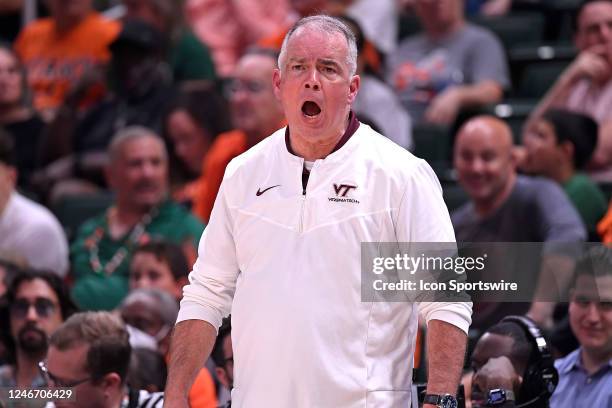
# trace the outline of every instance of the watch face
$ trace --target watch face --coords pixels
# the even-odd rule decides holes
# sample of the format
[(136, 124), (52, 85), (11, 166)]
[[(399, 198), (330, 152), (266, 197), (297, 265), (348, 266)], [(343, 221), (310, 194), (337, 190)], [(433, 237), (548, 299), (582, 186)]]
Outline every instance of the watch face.
[(441, 408), (457, 408), (458, 404), (456, 398), (450, 395), (447, 395), (442, 397), (440, 405)]

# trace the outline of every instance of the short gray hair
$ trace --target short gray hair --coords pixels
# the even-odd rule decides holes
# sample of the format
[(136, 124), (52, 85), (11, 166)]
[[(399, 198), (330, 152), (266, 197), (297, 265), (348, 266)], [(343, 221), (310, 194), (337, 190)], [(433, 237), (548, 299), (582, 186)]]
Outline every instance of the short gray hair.
[(307, 17), (301, 19), (293, 25), (284, 38), (278, 60), (278, 67), (282, 72), (286, 58), (286, 51), (289, 40), (298, 29), (308, 26), (316, 29), (327, 34), (338, 33), (342, 34), (346, 38), (348, 49), (348, 53), (346, 62), (349, 69), (350, 75), (355, 75), (357, 67), (357, 58), (358, 54), (355, 35), (348, 27), (348, 26), (339, 19), (325, 15), (316, 15)]
[(179, 308), (178, 304), (175, 298), (169, 294), (158, 289), (150, 288), (139, 288), (130, 292), (122, 302), (120, 308), (121, 309), (134, 302), (141, 301), (146, 304), (151, 305), (152, 310), (158, 315), (165, 325), (173, 326), (177, 319)]
[(129, 126), (118, 131), (113, 137), (108, 148), (108, 158), (111, 163), (115, 161), (118, 157), (124, 144), (131, 141), (146, 137), (151, 138), (159, 142), (162, 147), (164, 157), (167, 158), (167, 153), (164, 141), (161, 137), (152, 130), (143, 126)]

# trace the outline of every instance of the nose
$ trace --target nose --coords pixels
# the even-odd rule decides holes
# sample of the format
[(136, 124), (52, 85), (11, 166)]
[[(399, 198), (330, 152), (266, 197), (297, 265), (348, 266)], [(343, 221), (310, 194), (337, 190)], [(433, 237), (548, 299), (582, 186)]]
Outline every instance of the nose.
[(29, 304), (28, 309), (26, 316), (26, 319), (29, 321), (33, 321), (37, 320), (39, 316), (38, 315), (36, 311), (36, 309), (34, 305), (30, 305)]
[(305, 83), (305, 88), (307, 89), (311, 89), (316, 91), (320, 89), (320, 83), (318, 70), (317, 70), (316, 67), (312, 68), (308, 75), (307, 79)]
[(599, 311), (598, 309), (598, 305), (594, 302), (590, 302), (588, 306), (587, 305), (587, 309), (585, 317), (587, 321), (592, 322), (598, 322), (600, 319)]

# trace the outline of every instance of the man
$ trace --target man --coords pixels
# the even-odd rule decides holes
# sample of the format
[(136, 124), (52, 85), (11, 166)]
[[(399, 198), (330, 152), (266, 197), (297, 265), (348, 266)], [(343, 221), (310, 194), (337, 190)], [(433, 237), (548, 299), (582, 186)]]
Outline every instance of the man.
[(534, 111), (530, 119), (530, 124), (551, 107), (562, 108), (586, 114), (593, 117), (600, 125), (598, 144), (590, 164), (590, 169), (594, 172), (602, 172), (598, 176), (610, 180), (610, 172), (612, 168), (612, 115), (609, 108), (612, 101), (612, 0), (583, 0), (575, 16), (575, 30), (574, 42), (579, 53), (576, 58), (560, 76)]
[(531, 130), (523, 134), (523, 143), (526, 153), (525, 159), (521, 166), (523, 170), (529, 173), (543, 176), (556, 182), (561, 185), (578, 212), (590, 235), (595, 237), (597, 223), (604, 215), (607, 209), (607, 200), (597, 185), (581, 171), (590, 159), (597, 144), (598, 128), (597, 123), (589, 117), (579, 113), (563, 110), (552, 109), (548, 111), (540, 118), (536, 120)]
[[(472, 379), (471, 399), (473, 408), (478, 408), (486, 406), (498, 406), (504, 402), (504, 407), (513, 407), (517, 405), (527, 408), (548, 408), (550, 395), (542, 378), (550, 373), (554, 376), (553, 361), (548, 347), (537, 326), (527, 318), (519, 316), (509, 316), (488, 329), (477, 342), (471, 357), (471, 366), (474, 371)], [(498, 405), (486, 405), (490, 399), (497, 399)], [(530, 330), (537, 335), (532, 334)]]
[(284, 116), (281, 106), (275, 98), (271, 80), (272, 73), (276, 66), (277, 54), (271, 51), (254, 49), (246, 53), (239, 61), (229, 86), (229, 98), (232, 120), (235, 130), (218, 135), (204, 158), (202, 174), (194, 200), (194, 213), (207, 223), (227, 165), (234, 158), (259, 142), (276, 130), (284, 125)]
[(17, 174), (14, 145), (10, 136), (0, 129), (0, 251), (22, 259), (32, 267), (47, 269), (63, 277), (68, 271), (68, 243), (62, 227), (53, 214), (46, 208), (16, 192)]
[(48, 344), (48, 338), (75, 309), (69, 297), (67, 288), (61, 279), (55, 275), (45, 272), (33, 270), (26, 270), (19, 273), (13, 281), (7, 294), (10, 318), (2, 324), (2, 331), (11, 336), (7, 340), (12, 349), (13, 363), (0, 367), (0, 386), (26, 388), (44, 386), (38, 370), (38, 362), (46, 356)]
[(181, 207), (168, 199), (168, 176), (167, 155), (163, 140), (153, 132), (143, 127), (127, 127), (115, 136), (108, 149), (109, 162), (106, 171), (107, 181), (116, 194), (116, 201), (105, 213), (88, 221), (81, 227), (71, 248), (71, 256), (75, 282), (71, 292), (79, 307), (87, 310), (98, 309), (109, 310), (115, 308), (128, 292), (129, 259), (136, 247), (152, 239), (164, 239), (181, 245), (188, 258), (193, 259), (198, 240), (203, 228), (202, 224)]
[(586, 404), (592, 406), (610, 406), (612, 399), (612, 250), (602, 246), (591, 249), (577, 264), (575, 280), (570, 296), (569, 316), (570, 326), (580, 345), (578, 349), (562, 359), (556, 361), (555, 365), (559, 373), (559, 383), (551, 399), (551, 408), (579, 407)]
[(74, 393), (74, 400), (55, 400), (55, 407), (60, 408), (78, 407), (105, 408), (154, 408), (161, 407), (163, 403), (163, 393), (150, 393), (127, 388), (126, 382), (132, 349), (129, 342), (129, 336), (125, 326), (118, 317), (106, 312), (88, 312), (75, 314), (59, 327), (51, 337), (46, 361), (41, 363), (41, 372), (50, 387), (69, 387)]
[[(227, 394), (233, 387), (233, 351), (231, 337), (231, 322), (230, 318), (226, 318), (219, 329), (217, 337), (212, 351), (211, 356), (216, 366), (215, 370), (218, 379), (225, 391), (226, 396), (225, 400), (222, 400), (222, 396), (221, 391), (218, 399), (221, 407), (231, 407), (231, 401)], [(223, 401), (228, 401), (224, 404), (223, 406)]]
[[(173, 337), (166, 406), (186, 407), (186, 391), (200, 365), (210, 352), (223, 317), (232, 312), (232, 338), (235, 366), (232, 405), (249, 407), (378, 406), (393, 407), (406, 406), (410, 402), (411, 364), (417, 327), (418, 306), (413, 303), (361, 302), (361, 241), (454, 241), (454, 236), (438, 183), (429, 165), (360, 123), (349, 109), (359, 89), (360, 78), (355, 74), (357, 53), (354, 36), (344, 24), (329, 16), (314, 16), (300, 20), (287, 34), (273, 78), (275, 93), (283, 107), (289, 126), (280, 130), (229, 164), (212, 213), (208, 233), (203, 235), (198, 258), (183, 297)], [(457, 389), (471, 311), (470, 303), (424, 303), (418, 305), (428, 325), (429, 357), (429, 402), (450, 404)]]
[[(551, 181), (543, 179), (518, 176), (516, 172), (516, 158), (513, 151), (511, 130), (504, 122), (491, 116), (478, 116), (465, 123), (457, 135), (454, 151), (454, 164), (459, 182), (470, 198), (469, 202), (452, 213), (452, 218), (458, 242), (543, 242), (545, 250), (556, 251), (550, 243), (556, 242), (580, 242), (585, 240), (586, 233), (578, 214), (560, 187)], [(474, 316), (474, 327), (484, 328), (490, 326), (508, 314), (520, 314), (527, 311), (528, 303), (511, 305), (507, 304), (490, 304), (487, 311), (481, 309)], [(525, 260), (534, 271), (523, 276), (533, 276), (534, 282), (523, 282), (535, 287), (540, 267), (529, 260), (511, 259), (515, 264)], [(533, 316), (540, 325), (550, 317), (547, 312), (543, 315)], [(502, 278), (508, 280), (509, 276), (502, 274)], [(542, 261), (542, 268), (548, 264)]]
[[(27, 69), (29, 81), (34, 92), (34, 106), (49, 118), (53, 116), (70, 92), (76, 92), (78, 88), (88, 89), (86, 84), (91, 84), (96, 75), (91, 75), (101, 70), (110, 58), (108, 46), (118, 34), (120, 27), (117, 22), (106, 20), (92, 9), (92, 0), (79, 0), (67, 2), (61, 0), (53, 0), (49, 2), (51, 17), (36, 21), (24, 28), (16, 40), (15, 47)], [(104, 77), (98, 73), (98, 80)]]
[(388, 81), (395, 89), (414, 122), (419, 123), (428, 122), (438, 124), (451, 125), (462, 108), (476, 107), (497, 102), (502, 98), (504, 89), (510, 85), (506, 60), (502, 46), (493, 34), (484, 29), (465, 22), (463, 11), (464, 1), (454, 0), (415, 0), (416, 12), (423, 26), (424, 32), (404, 40), (400, 43), (396, 52), (390, 55)]

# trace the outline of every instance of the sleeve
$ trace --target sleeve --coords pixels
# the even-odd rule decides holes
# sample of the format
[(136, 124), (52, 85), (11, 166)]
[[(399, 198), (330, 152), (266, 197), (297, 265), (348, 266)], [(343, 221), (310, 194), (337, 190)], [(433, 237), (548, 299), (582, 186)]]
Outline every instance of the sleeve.
[(229, 315), (239, 271), (233, 235), (233, 222), (225, 191), (226, 179), (222, 184), (212, 212), (210, 221), (201, 238), (198, 250), (198, 257), (189, 276), (189, 283), (184, 289), (177, 322), (194, 319), (207, 321), (217, 329), (221, 324), (222, 318)]
[(534, 188), (535, 199), (534, 203), (536, 207), (533, 212), (540, 236), (542, 242), (581, 242), (586, 240), (586, 231), (581, 219), (574, 207), (565, 193), (559, 186), (554, 183), (547, 180), (539, 180), (539, 185)]
[[(396, 226), (398, 242), (415, 242), (419, 243), (428, 242), (455, 242), (455, 236), (448, 211), (442, 197), (442, 188), (435, 174), (429, 165), (422, 159), (417, 165), (406, 186), (399, 206)], [(428, 322), (433, 319), (447, 322), (467, 333), (471, 322), (472, 302), (419, 302), (419, 314)]]
[(482, 32), (478, 38), (470, 49), (472, 56), (468, 59), (470, 66), (471, 78), (469, 78), (472, 85), (487, 80), (492, 80), (500, 84), (503, 89), (508, 89), (511, 85), (509, 77), (509, 70), (505, 52), (501, 43), (494, 35), (488, 32)]

